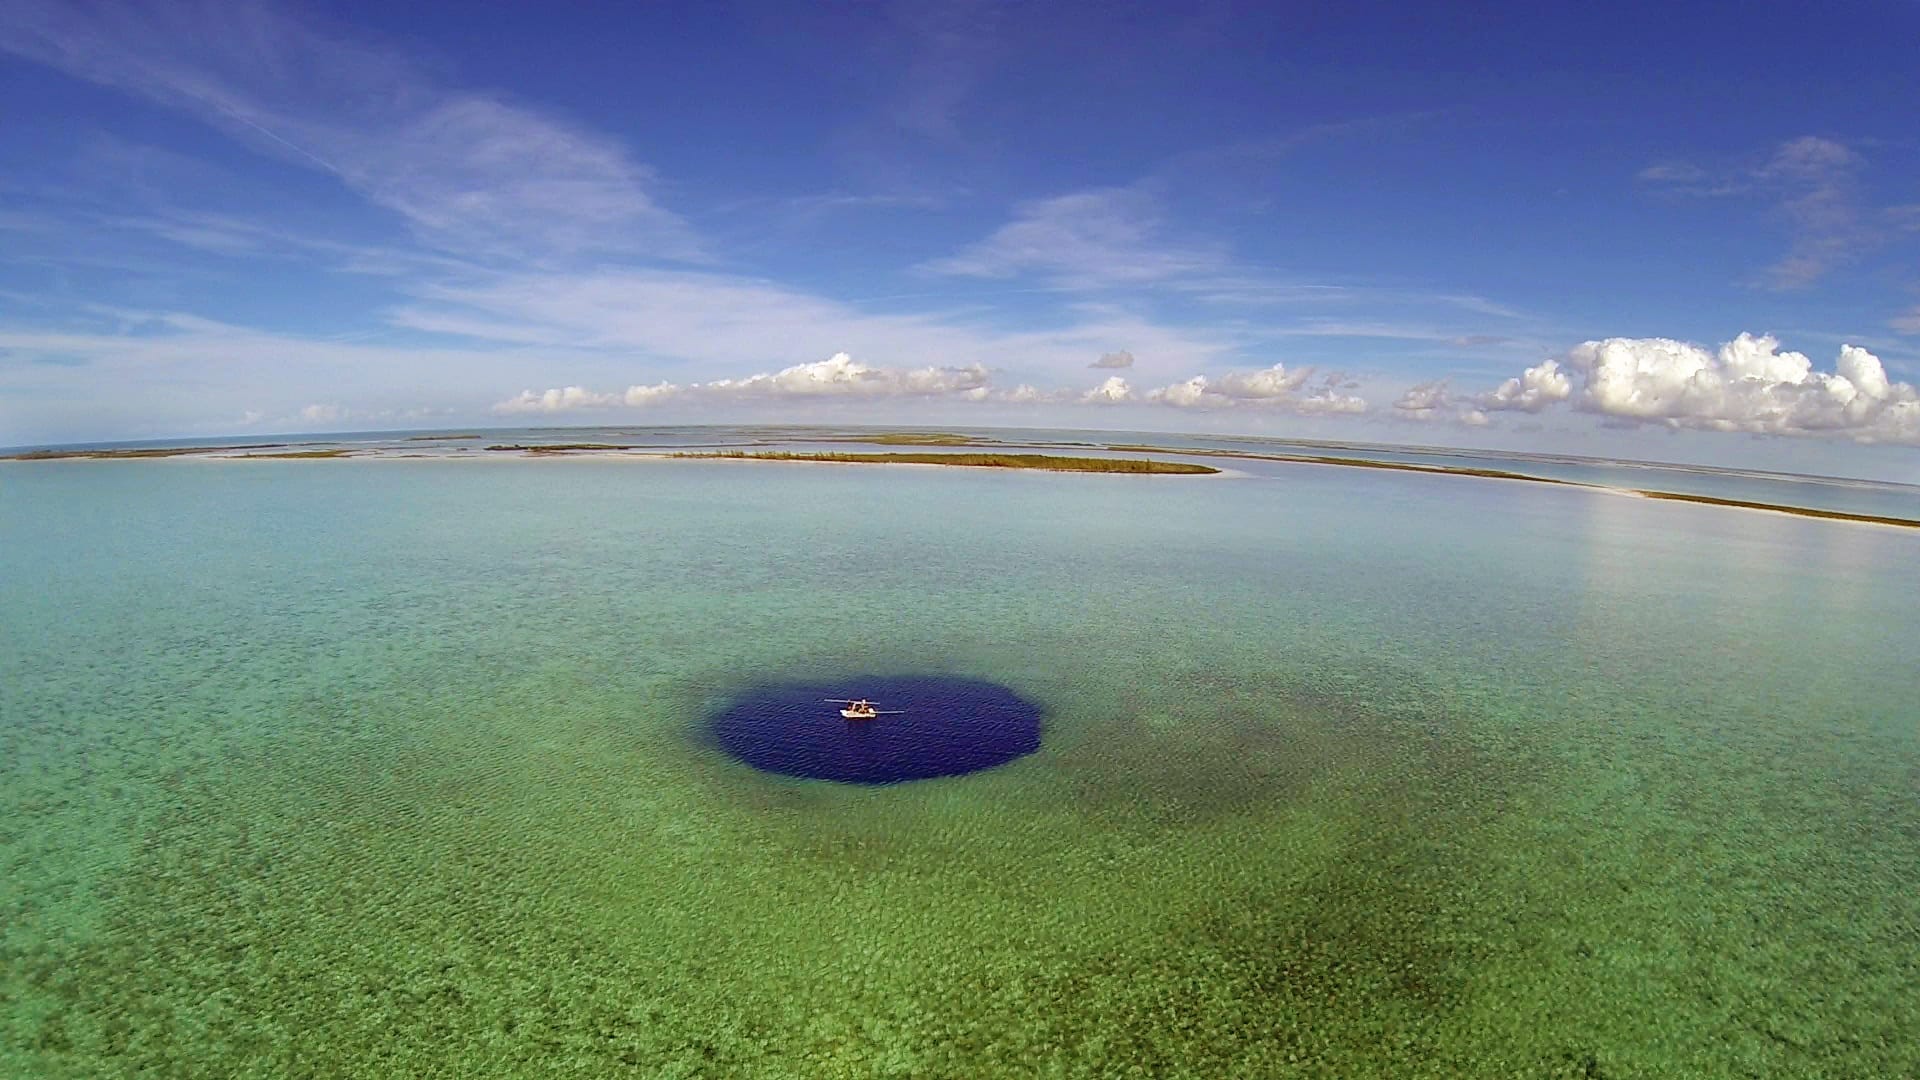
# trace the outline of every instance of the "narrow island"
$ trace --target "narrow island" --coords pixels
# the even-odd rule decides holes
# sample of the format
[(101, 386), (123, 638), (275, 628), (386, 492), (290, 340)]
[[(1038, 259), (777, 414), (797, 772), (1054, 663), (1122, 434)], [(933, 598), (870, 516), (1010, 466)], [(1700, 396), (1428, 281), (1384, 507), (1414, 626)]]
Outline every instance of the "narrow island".
[(1144, 459), (1071, 457), (1033, 454), (864, 453), (737, 452), (677, 453), (668, 456), (680, 459), (744, 460), (895, 464), (925, 464), (983, 468), (1022, 469), (1067, 472), (1180, 475), (1218, 474), (1221, 470), (1207, 465)]
[(1771, 511), (1813, 518), (1862, 522), (1913, 528), (1920, 527), (1920, 520), (1828, 510), (1709, 496), (1641, 489), (1635, 489), (1637, 494), (1654, 499), (1697, 503), (1714, 506)]
[(83, 459), (143, 459), (212, 454), (243, 450), (271, 450), (283, 448), (289, 444), (282, 443), (240, 445), (105, 449), (81, 449), (69, 450), (59, 449), (35, 450), (4, 456), (0, 460), (33, 461)]
[(1316, 455), (1262, 454), (1245, 451), (1162, 447), (1131, 444), (1110, 444), (1107, 449), (1118, 452), (1163, 453), (1365, 468), (1519, 481), (1607, 491), (1619, 491), (1654, 499), (1778, 513), (1826, 520), (1847, 521), (1920, 529), (1920, 520), (1903, 518), (1647, 489), (1626, 489), (1501, 470), (1462, 466), (1431, 465), (1358, 458)]
[(994, 440), (984, 440), (963, 434), (940, 432), (887, 432), (874, 434), (864, 433), (800, 439), (794, 441), (816, 442), (864, 443), (878, 445), (938, 446), (948, 447), (989, 445)]
[(580, 451), (616, 451), (631, 450), (641, 448), (632, 444), (587, 443), (557, 443), (553, 444), (496, 444), (485, 447), (486, 452), (521, 452), (531, 454), (556, 454)]
[(1163, 453), (1269, 461), (1355, 467), (1436, 474), (1472, 476), (1484, 478), (1530, 481), (1539, 483), (1584, 486), (1569, 481), (1502, 470), (1463, 466), (1446, 466), (1337, 456), (1294, 454), (1263, 454), (1246, 451), (1208, 449), (1187, 449), (1129, 444), (1112, 444), (1105, 448), (1116, 452)]

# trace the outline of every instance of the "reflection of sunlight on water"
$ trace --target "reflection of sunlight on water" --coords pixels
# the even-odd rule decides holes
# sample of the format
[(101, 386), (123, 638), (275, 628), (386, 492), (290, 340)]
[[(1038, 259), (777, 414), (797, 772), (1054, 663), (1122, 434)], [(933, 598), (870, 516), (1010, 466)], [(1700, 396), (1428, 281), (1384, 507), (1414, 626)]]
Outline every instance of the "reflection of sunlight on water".
[(1836, 524), (1815, 548), (1814, 554), (1823, 571), (1822, 581), (1839, 607), (1849, 613), (1869, 608), (1873, 591), (1885, 587), (1885, 580), (1874, 573), (1876, 560), (1889, 560), (1887, 549), (1890, 545), (1905, 544), (1912, 548), (1915, 536), (1879, 526)]
[(1756, 737), (1758, 726), (1798, 732), (1852, 693), (1846, 681), (1901, 662), (1889, 636), (1872, 631), (1910, 619), (1910, 605), (1889, 594), (1887, 571), (1918, 538), (1886, 528), (1752, 511), (1597, 495), (1587, 500), (1575, 560), (1578, 615), (1569, 625), (1571, 651), (1578, 656), (1598, 700), (1608, 701), (1610, 712), (1643, 693), (1640, 708), (1675, 712), (1664, 724), (1736, 721)]
[(1687, 623), (1686, 638), (1712, 638), (1718, 645), (1739, 647), (1763, 639), (1771, 640), (1793, 619), (1796, 607), (1789, 599), (1804, 588), (1805, 523), (1777, 515), (1597, 494), (1588, 500), (1579, 564), (1585, 583), (1579, 594), (1589, 638), (1600, 644), (1643, 638), (1653, 629), (1647, 622)]

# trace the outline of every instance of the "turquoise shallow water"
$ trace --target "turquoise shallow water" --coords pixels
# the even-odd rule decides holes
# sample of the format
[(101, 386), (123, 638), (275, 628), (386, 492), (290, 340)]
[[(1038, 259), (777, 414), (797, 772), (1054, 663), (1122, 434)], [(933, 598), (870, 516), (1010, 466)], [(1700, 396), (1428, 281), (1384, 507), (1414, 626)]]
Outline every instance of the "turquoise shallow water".
[[(1920, 1073), (1920, 685), (1913, 532), (1495, 481), (1299, 467), (1212, 478), (1015, 474), (914, 467), (499, 459), (488, 460), (52, 462), (0, 467), (0, 1075), (658, 1075), (1890, 1076)], [(733, 762), (704, 738), (703, 717), (740, 688), (769, 680), (828, 681), (852, 672), (990, 679), (1046, 709), (1040, 751), (976, 775), (873, 788), (779, 778)]]

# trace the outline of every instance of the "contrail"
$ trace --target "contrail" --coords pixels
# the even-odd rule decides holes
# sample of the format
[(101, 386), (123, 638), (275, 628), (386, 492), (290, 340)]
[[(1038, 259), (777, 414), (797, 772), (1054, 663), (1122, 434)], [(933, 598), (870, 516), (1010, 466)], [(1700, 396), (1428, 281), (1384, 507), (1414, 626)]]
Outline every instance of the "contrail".
[(210, 101), (214, 108), (223, 114), (243, 124), (270, 139), (306, 158), (328, 171), (337, 175), (344, 175), (341, 169), (330, 162), (294, 143), (237, 111), (218, 101)]

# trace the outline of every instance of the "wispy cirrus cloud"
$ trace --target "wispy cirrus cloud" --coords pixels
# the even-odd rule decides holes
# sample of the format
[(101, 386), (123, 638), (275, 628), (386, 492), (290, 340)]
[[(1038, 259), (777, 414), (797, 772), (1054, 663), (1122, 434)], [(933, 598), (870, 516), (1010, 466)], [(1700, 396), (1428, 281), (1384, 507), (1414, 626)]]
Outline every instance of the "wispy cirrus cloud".
[(614, 140), (499, 95), (444, 86), (396, 53), (265, 4), (76, 4), (43, 0), (4, 0), (0, 49), (94, 82), (122, 88), (199, 119), (285, 162), (330, 173), (370, 201), (402, 216), (422, 241), (445, 250), (480, 256), (539, 257), (614, 249), (667, 259), (702, 259), (702, 248), (686, 222), (654, 201), (652, 173)]
[(603, 270), (599, 271), (502, 274), (422, 285), (415, 300), (390, 312), (395, 326), (501, 345), (566, 347), (667, 371), (682, 364), (737, 370), (773, 363), (796, 364), (829, 348), (889, 364), (901, 361), (959, 367), (982, 364), (1034, 379), (1063, 380), (1086, 368), (1089, 356), (1130, 349), (1145, 367), (1165, 373), (1207, 367), (1253, 340), (1246, 329), (1186, 329), (1157, 323), (1121, 308), (1085, 304), (1055, 327), (1010, 330), (970, 312), (879, 313), (763, 278), (695, 271)]
[(1862, 248), (1878, 241), (1877, 234), (1863, 225), (1858, 176), (1865, 163), (1859, 154), (1838, 141), (1806, 135), (1781, 145), (1755, 176), (1779, 195), (1775, 212), (1788, 224), (1792, 237), (1789, 253), (1765, 271), (1765, 279), (1773, 288), (1790, 289), (1809, 285), (1836, 267), (1852, 260)]
[(1786, 229), (1789, 247), (1783, 256), (1760, 271), (1759, 283), (1775, 291), (1806, 288), (1882, 243), (1899, 228), (1901, 207), (1874, 209), (1869, 205), (1860, 179), (1869, 162), (1856, 149), (1837, 139), (1807, 134), (1775, 145), (1760, 162), (1712, 171), (1687, 161), (1665, 161), (1643, 168), (1635, 178), (1649, 191), (1690, 198), (1742, 196), (1767, 200), (1770, 215)]
[(1000, 19), (1007, 13), (993, 0), (963, 0), (938, 4), (900, 3), (887, 8), (888, 20), (906, 46), (907, 67), (900, 91), (891, 98), (890, 119), (902, 129), (936, 141), (951, 142), (959, 139), (958, 113), (996, 54)]
[(925, 263), (919, 269), (932, 274), (985, 278), (1039, 277), (1067, 288), (1083, 289), (1150, 284), (1228, 268), (1229, 259), (1224, 245), (1176, 238), (1169, 231), (1150, 194), (1138, 187), (1096, 189), (1025, 202), (1016, 207), (1013, 220), (953, 255)]

